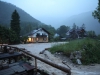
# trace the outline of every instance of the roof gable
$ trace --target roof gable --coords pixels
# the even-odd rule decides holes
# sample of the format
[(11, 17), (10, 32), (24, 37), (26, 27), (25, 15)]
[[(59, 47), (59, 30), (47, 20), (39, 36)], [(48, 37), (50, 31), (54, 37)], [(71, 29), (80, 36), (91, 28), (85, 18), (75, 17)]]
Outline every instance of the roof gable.
[(27, 34), (25, 35), (28, 36), (33, 35), (34, 34), (41, 30), (45, 31), (47, 34), (50, 34), (48, 31), (43, 28), (39, 28), (34, 30), (33, 30)]

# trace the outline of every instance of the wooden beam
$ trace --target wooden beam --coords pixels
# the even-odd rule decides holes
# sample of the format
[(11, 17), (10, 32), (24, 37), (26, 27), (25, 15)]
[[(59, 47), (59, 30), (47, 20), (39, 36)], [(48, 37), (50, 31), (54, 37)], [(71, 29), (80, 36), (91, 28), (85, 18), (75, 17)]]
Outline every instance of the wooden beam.
[(36, 59), (37, 59), (45, 63), (54, 67), (67, 73), (70, 75), (71, 75), (71, 73), (70, 69), (67, 68), (63, 66), (55, 64), (56, 63), (52, 63), (52, 62), (39, 57), (34, 55), (30, 53), (28, 53), (24, 50), (19, 49), (23, 52), (24, 52), (29, 55), (35, 58)]
[[(63, 66), (55, 64), (56, 63), (52, 63), (52, 62), (39, 57), (30, 53), (25, 50), (25, 48), (20, 48), (14, 47), (12, 48), (16, 48), (25, 53), (28, 55), (29, 55), (35, 58), (35, 60), (37, 59), (51, 66), (63, 71), (64, 72), (68, 73), (68, 75), (71, 75), (71, 70)], [(36, 61), (34, 62), (38, 63)], [(10, 47), (9, 45), (8, 47)], [(37, 64), (36, 63), (36, 65), (37, 65)]]

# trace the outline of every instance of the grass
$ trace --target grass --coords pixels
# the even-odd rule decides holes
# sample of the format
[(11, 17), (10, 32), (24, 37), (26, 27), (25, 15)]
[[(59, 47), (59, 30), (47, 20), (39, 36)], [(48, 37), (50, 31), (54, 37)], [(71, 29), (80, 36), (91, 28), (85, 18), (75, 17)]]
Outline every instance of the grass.
[(70, 41), (69, 43), (61, 44), (57, 44), (51, 47), (50, 51), (52, 52), (50, 53), (53, 53), (61, 51), (65, 53), (69, 53), (73, 51), (80, 50), (81, 50), (83, 45), (85, 44), (83, 43), (87, 40), (85, 39), (80, 40), (82, 39), (80, 39), (78, 40)]
[(89, 38), (83, 38), (85, 39), (81, 39), (70, 41), (69, 43), (61, 44), (57, 44), (51, 47), (50, 49), (51, 53), (59, 52), (60, 51), (64, 53), (65, 55), (70, 56), (70, 53), (74, 51), (77, 51), (85, 49), (82, 53), (82, 62), (84, 62), (84, 64), (95, 63), (100, 63), (100, 59), (99, 61), (100, 57), (100, 53), (99, 55), (100, 51), (100, 42), (97, 40)]

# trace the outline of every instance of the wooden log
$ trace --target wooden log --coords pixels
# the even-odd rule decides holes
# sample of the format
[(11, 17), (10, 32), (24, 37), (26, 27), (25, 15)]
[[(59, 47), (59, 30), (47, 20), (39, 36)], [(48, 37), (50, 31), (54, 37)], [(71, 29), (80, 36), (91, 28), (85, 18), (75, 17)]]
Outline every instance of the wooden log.
[[(63, 71), (64, 72), (68, 73), (68, 75), (71, 75), (71, 70), (63, 66), (55, 64), (56, 63), (52, 63), (52, 62), (39, 57), (30, 53), (29, 53), (23, 49), (20, 49), (16, 47), (17, 49), (33, 57), (36, 59), (37, 59), (49, 65), (51, 65), (51, 66)], [(13, 46), (13, 48), (14, 48), (14, 47)]]
[(49, 50), (51, 48), (45, 48), (45, 50)]
[(51, 49), (49, 48), (44, 48), (46, 49), (42, 51), (38, 54), (43, 54), (45, 51)]
[(25, 52), (27, 51), (22, 50), (20, 51), (24, 52), (29, 55), (35, 58), (36, 59), (37, 59), (45, 63), (54, 67), (67, 73), (70, 75), (71, 75), (71, 73), (70, 69), (67, 68), (60, 65), (58, 65), (54, 63), (53, 63), (50, 61), (48, 61), (44, 59), (34, 55), (30, 53)]
[(35, 57), (35, 67), (36, 71), (35, 69), (37, 75), (37, 59)]

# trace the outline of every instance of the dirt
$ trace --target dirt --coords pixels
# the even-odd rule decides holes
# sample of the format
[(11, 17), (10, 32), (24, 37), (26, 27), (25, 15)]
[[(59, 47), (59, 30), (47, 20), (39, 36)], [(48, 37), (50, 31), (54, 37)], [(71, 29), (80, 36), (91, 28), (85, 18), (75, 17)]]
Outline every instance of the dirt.
[[(72, 63), (70, 59), (65, 56), (61, 54), (52, 54), (48, 51), (44, 51), (46, 52), (43, 54), (38, 54), (46, 48), (49, 48), (54, 45), (57, 44), (64, 43), (66, 42), (58, 42), (56, 43), (38, 43), (26, 44), (12, 45), (13, 46), (19, 47), (20, 48), (24, 48), (30, 51), (35, 55), (41, 57), (46, 60), (51, 61), (54, 63), (59, 64), (57, 65), (61, 65), (68, 68), (68, 65), (71, 69), (72, 74), (70, 75), (100, 75), (100, 64), (95, 64), (84, 66), (86, 65), (77, 65)], [(68, 75), (66, 73), (61, 71), (46, 64), (38, 60), (37, 62), (38, 68), (46, 70), (50, 75)], [(34, 58), (33, 61), (29, 61), (34, 65)], [(64, 61), (64, 64), (61, 62)]]

